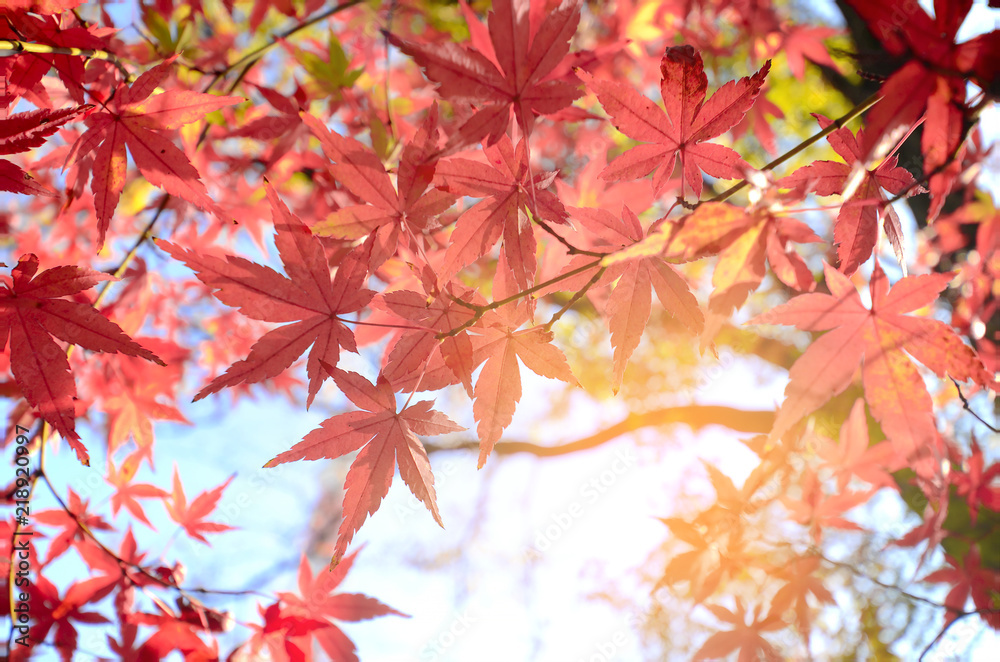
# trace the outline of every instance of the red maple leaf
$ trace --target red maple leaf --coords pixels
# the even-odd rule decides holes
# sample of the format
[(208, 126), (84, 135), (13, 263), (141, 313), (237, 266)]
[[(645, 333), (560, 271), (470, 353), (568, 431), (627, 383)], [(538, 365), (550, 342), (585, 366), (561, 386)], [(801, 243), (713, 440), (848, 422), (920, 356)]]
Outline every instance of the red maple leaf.
[(124, 354), (143, 358), (164, 365), (157, 356), (130, 339), (120, 328), (89, 305), (62, 298), (80, 293), (103, 281), (116, 279), (110, 275), (75, 266), (58, 266), (36, 274), (40, 262), (34, 254), (21, 255), (17, 266), (12, 269), (12, 281), (0, 284), (0, 351), (6, 348), (8, 335), (10, 339), (10, 365), (16, 382), (26, 400), (67, 440), (83, 464), (89, 465), (89, 456), (75, 429), (75, 410), (76, 386), (65, 350), (56, 343), (55, 338), (95, 351)]
[(465, 430), (444, 415), (432, 409), (430, 401), (420, 401), (398, 412), (392, 387), (383, 377), (375, 385), (356, 373), (331, 368), (335, 382), (348, 398), (363, 411), (347, 413), (329, 418), (290, 449), (280, 454), (263, 466), (268, 467), (299, 460), (333, 459), (361, 449), (346, 477), (343, 516), (332, 561), (334, 566), (340, 561), (353, 537), (370, 514), (374, 514), (388, 492), (397, 463), (402, 478), (415, 496), (424, 503), (438, 524), (443, 526), (437, 507), (433, 476), (426, 452), (416, 435), (436, 435)]
[(162, 499), (171, 496), (168, 492), (151, 484), (133, 483), (132, 480), (141, 460), (141, 454), (135, 453), (126, 458), (120, 466), (116, 468), (111, 457), (108, 457), (108, 473), (106, 477), (107, 482), (116, 489), (111, 501), (113, 515), (117, 516), (119, 511), (123, 506), (134, 517), (154, 530), (156, 529), (148, 520), (141, 505), (136, 499), (158, 498)]
[[(598, 285), (616, 283), (608, 302), (606, 311), (614, 354), (612, 389), (616, 394), (620, 388), (627, 363), (638, 344), (649, 320), (652, 294), (654, 289), (662, 306), (694, 333), (700, 334), (704, 325), (704, 317), (684, 277), (672, 266), (655, 254), (618, 260), (609, 264)], [(572, 209), (572, 215), (585, 228), (614, 250), (642, 241), (645, 234), (637, 217), (626, 204), (620, 217), (603, 209), (591, 208)]]
[[(152, 447), (154, 440), (153, 420), (167, 420), (190, 425), (191, 423), (178, 408), (162, 399), (173, 399), (177, 384), (181, 378), (188, 352), (173, 343), (161, 339), (140, 337), (138, 341), (154, 350), (170, 364), (165, 368), (152, 366), (132, 358), (124, 358), (115, 365), (113, 374), (109, 366), (104, 374), (96, 375), (90, 385), (92, 392), (102, 393), (100, 407), (108, 417), (108, 450), (112, 453), (132, 437), (142, 453), (152, 464)], [(121, 311), (121, 307), (116, 307), (115, 312)], [(128, 326), (128, 319), (122, 322)]]
[(785, 55), (789, 70), (798, 80), (804, 80), (805, 58), (815, 63), (828, 66), (835, 69), (836, 66), (823, 42), (827, 38), (839, 34), (839, 30), (828, 27), (800, 25), (791, 25), (783, 28), (783, 37), (780, 50)]
[(6, 0), (4, 8), (0, 11), (22, 11), (35, 13), (44, 15), (61, 13), (61, 12), (72, 9), (86, 1), (84, 0)]
[(795, 623), (805, 637), (811, 631), (811, 609), (806, 599), (810, 593), (821, 603), (836, 604), (832, 594), (815, 575), (820, 565), (820, 558), (813, 556), (797, 558), (777, 569), (775, 575), (788, 582), (778, 590), (771, 602), (771, 613), (780, 614), (791, 606), (795, 610)]
[(258, 659), (265, 648), (272, 659), (276, 662), (297, 662), (309, 659), (302, 646), (308, 644), (297, 640), (314, 631), (326, 628), (330, 625), (325, 621), (308, 618), (300, 615), (287, 615), (288, 609), (282, 607), (281, 602), (276, 602), (265, 608), (258, 604), (258, 613), (263, 619), (263, 625), (252, 623), (248, 625), (255, 631), (250, 639), (239, 648), (253, 659)]
[(261, 106), (251, 109), (240, 126), (229, 132), (230, 137), (248, 137), (256, 140), (273, 143), (262, 161), (268, 171), (289, 152), (300, 138), (308, 133), (300, 114), (308, 105), (306, 93), (302, 86), (297, 86), (294, 95), (288, 97), (270, 88), (254, 85), (257, 90), (273, 108), (282, 114), (278, 116), (262, 114), (267, 111)]
[[(878, 219), (882, 217), (884, 230), (901, 265), (905, 265), (902, 228), (897, 214), (891, 206), (884, 204), (887, 199), (881, 189), (897, 194), (907, 191), (907, 195), (914, 195), (924, 190), (916, 186), (913, 176), (904, 168), (897, 166), (897, 157), (889, 156), (874, 169), (866, 170), (861, 181), (849, 199), (843, 201), (834, 230), (834, 238), (842, 272), (850, 277), (871, 255), (878, 236)], [(819, 195), (837, 195), (841, 193), (862, 157), (860, 143), (864, 143), (864, 131), (860, 129), (856, 137), (849, 129), (841, 128), (829, 134), (828, 141), (835, 151), (845, 160), (843, 164), (831, 161), (817, 161), (801, 168), (776, 183), (780, 186), (793, 187), (799, 186), (812, 190)], [(823, 116), (814, 114), (822, 128), (827, 128), (832, 122)]]
[(77, 646), (78, 633), (72, 622), (91, 624), (107, 623), (109, 619), (95, 611), (91, 612), (81, 610), (85, 605), (102, 600), (114, 587), (114, 581), (109, 582), (106, 577), (97, 577), (73, 583), (60, 598), (58, 589), (48, 578), (37, 574), (29, 586), (32, 607), (31, 618), (34, 623), (28, 634), (28, 641), (36, 644), (45, 640), (53, 626), (55, 631), (51, 644), (63, 654), (64, 659), (70, 659)]
[(51, 541), (45, 563), (49, 563), (63, 554), (74, 542), (87, 540), (87, 535), (84, 531), (84, 527), (89, 531), (109, 531), (114, 529), (99, 515), (95, 515), (88, 512), (90, 505), (89, 499), (82, 499), (71, 487), (68, 492), (68, 503), (65, 510), (61, 508), (38, 512), (32, 515), (35, 520), (46, 525), (58, 527), (62, 529)]
[(177, 650), (183, 653), (185, 661), (196, 662), (207, 662), (211, 660), (219, 660), (218, 641), (213, 641), (209, 646), (196, 634), (194, 625), (177, 618), (171, 614), (157, 614), (135, 613), (129, 616), (130, 622), (137, 624), (156, 627), (156, 631), (142, 644), (137, 653), (136, 658), (139, 662), (151, 662), (166, 659), (171, 651)]
[(97, 544), (91, 538), (86, 538), (76, 545), (76, 549), (93, 574), (101, 574), (112, 584), (117, 583), (123, 590), (131, 590), (135, 587), (154, 585), (159, 586), (165, 583), (152, 574), (146, 574), (140, 570), (146, 554), (138, 552), (136, 541), (130, 525), (121, 541), (117, 554)]
[(182, 90), (173, 90), (155, 95), (151, 94), (168, 76), (173, 60), (168, 60), (144, 73), (129, 87), (121, 84), (102, 110), (87, 117), (86, 123), (89, 128), (74, 144), (67, 159), (67, 166), (95, 151), (91, 183), (98, 220), (98, 247), (103, 246), (105, 236), (125, 183), (126, 175), (126, 146), (140, 172), (150, 183), (207, 211), (211, 212), (224, 221), (229, 220), (208, 196), (197, 171), (186, 155), (159, 131), (176, 129), (199, 119), (209, 112), (245, 101), (242, 97), (217, 96)]
[(723, 203), (708, 202), (675, 223), (662, 226), (662, 232), (650, 236), (647, 247), (636, 246), (635, 251), (660, 251), (662, 245), (665, 259), (673, 261), (693, 261), (712, 255), (718, 256), (712, 279), (714, 290), (709, 301), (709, 310), (717, 316), (728, 316), (734, 308), (739, 308), (762, 281), (766, 273), (765, 263), (769, 263), (774, 274), (785, 284), (800, 291), (811, 291), (815, 286), (812, 274), (802, 258), (793, 248), (793, 243), (820, 242), (820, 238), (804, 223), (781, 213), (783, 205), (759, 204), (746, 209)]
[(864, 399), (859, 398), (855, 402), (849, 415), (840, 429), (839, 443), (824, 438), (825, 444), (819, 450), (819, 455), (834, 472), (837, 479), (838, 490), (843, 493), (852, 477), (857, 477), (877, 488), (884, 487), (898, 490), (898, 486), (890, 473), (906, 467), (906, 458), (900, 456), (890, 441), (882, 441), (872, 446), (869, 445), (868, 424), (865, 415)]
[(323, 123), (311, 115), (302, 112), (303, 121), (320, 141), (325, 154), (334, 164), (329, 168), (335, 179), (365, 203), (339, 209), (329, 218), (313, 226), (313, 230), (317, 235), (353, 239), (375, 233), (370, 269), (374, 270), (397, 251), (397, 246), (402, 242), (416, 253), (421, 249), (416, 236), (433, 227), (436, 218), (454, 204), (456, 196), (439, 188), (429, 188), (435, 172), (435, 164), (431, 157), (437, 141), (437, 108), (432, 108), (422, 128), (403, 150), (394, 187), (378, 156), (368, 147), (353, 139), (330, 132)]
[[(392, 608), (369, 596), (355, 593), (332, 593), (342, 582), (356, 558), (356, 552), (345, 556), (343, 561), (330, 571), (312, 574), (307, 558), (303, 555), (300, 564), (298, 578), (298, 593), (280, 592), (277, 596), (287, 605), (281, 610), (282, 616), (300, 619), (303, 638), (302, 650), (311, 651), (313, 636), (331, 660), (341, 660), (345, 662), (358, 662), (355, 645), (333, 621), (357, 622), (385, 615), (409, 616)], [(319, 622), (323, 627), (313, 627), (313, 622)]]
[(477, 142), (488, 136), (488, 144), (493, 145), (507, 131), (511, 108), (525, 135), (530, 135), (537, 115), (554, 113), (568, 106), (582, 94), (577, 85), (559, 78), (566, 77), (573, 81), (572, 74), (559, 65), (569, 52), (569, 39), (576, 31), (580, 16), (580, 0), (564, 0), (556, 10), (547, 12), (540, 0), (532, 0), (530, 6), (523, 0), (495, 0), (488, 19), (488, 33), (477, 20), (469, 19), (472, 47), (462, 47), (450, 41), (426, 46), (404, 41), (393, 35), (388, 35), (390, 42), (412, 58), (423, 68), (428, 78), (439, 84), (438, 92), (443, 98), (468, 101), (480, 107), (457, 131), (456, 137), (462, 145)]
[(309, 383), (307, 407), (311, 404), (322, 383), (329, 375), (322, 365), (337, 366), (341, 348), (356, 352), (357, 348), (353, 333), (346, 326), (341, 315), (361, 310), (370, 302), (374, 292), (363, 287), (366, 279), (369, 243), (351, 252), (344, 258), (332, 280), (325, 252), (320, 241), (298, 217), (292, 214), (269, 185), (264, 184), (273, 212), (276, 232), (275, 240), (287, 277), (267, 267), (230, 255), (224, 260), (181, 248), (165, 241), (157, 241), (157, 245), (192, 268), (201, 282), (218, 290), (214, 294), (224, 304), (238, 308), (246, 317), (274, 323), (295, 322), (268, 332), (253, 345), (247, 358), (232, 365), (224, 374), (217, 377), (195, 396), (196, 401), (224, 388), (243, 383), (253, 383), (272, 378), (283, 372), (312, 345), (307, 364)]
[(977, 356), (947, 324), (934, 319), (909, 316), (902, 314), (931, 304), (954, 276), (948, 273), (902, 278), (890, 291), (886, 276), (877, 261), (870, 285), (872, 309), (865, 308), (855, 287), (842, 273), (825, 264), (826, 283), (832, 294), (813, 293), (796, 296), (788, 302), (758, 316), (748, 323), (792, 324), (804, 330), (829, 332), (815, 340), (791, 367), (785, 397), (771, 433), (772, 438), (779, 438), (798, 421), (847, 388), (859, 363), (864, 359), (862, 374), (865, 394), (871, 412), (899, 453), (905, 457), (920, 449), (931, 447), (937, 435), (930, 396), (919, 373), (903, 349), (941, 377), (947, 374), (960, 381), (971, 380), (982, 385), (993, 382)]
[(65, 123), (72, 120), (93, 107), (92, 105), (82, 105), (76, 107), (56, 110), (50, 109), (40, 109), (11, 115), (0, 120), (0, 154), (10, 154), (24, 152), (39, 147), (45, 143), (45, 138), (51, 136)]
[(843, 517), (845, 512), (869, 501), (876, 489), (861, 491), (843, 490), (833, 494), (826, 494), (822, 488), (822, 484), (815, 471), (809, 468), (802, 475), (800, 482), (800, 496), (796, 498), (786, 494), (780, 498), (793, 520), (809, 528), (815, 543), (819, 544), (825, 529), (834, 528), (848, 530), (862, 530), (858, 524)]
[(953, 585), (944, 602), (947, 609), (944, 622), (948, 624), (965, 611), (965, 605), (971, 593), (976, 609), (983, 610), (980, 616), (995, 629), (1000, 629), (1000, 613), (997, 609), (997, 604), (1000, 599), (1000, 573), (994, 569), (982, 567), (979, 545), (972, 545), (967, 554), (960, 560), (946, 554), (946, 559), (951, 567), (935, 571), (925, 577), (920, 581), (935, 583), (947, 583)]
[[(387, 360), (382, 373), (397, 390), (436, 390), (459, 380), (472, 397), (473, 345), (467, 329), (438, 340), (437, 333), (448, 333), (465, 325), (473, 316), (473, 310), (455, 301), (456, 299), (477, 305), (486, 305), (481, 296), (471, 290), (464, 290), (452, 280), (437, 297), (408, 290), (398, 290), (386, 293), (372, 303), (409, 323), (419, 324), (421, 328), (407, 330), (388, 346)], [(446, 370), (439, 370), (442, 363)]]
[[(5, 55), (4, 59), (10, 58), (11, 62), (4, 67), (3, 81), (0, 85), (0, 108), (15, 104), (22, 96), (39, 107), (53, 105), (43, 79), (51, 70), (55, 70), (70, 96), (75, 102), (83, 104), (87, 93), (83, 85), (88, 76), (85, 66), (87, 59), (83, 54), (73, 50), (102, 50), (106, 43), (99, 35), (101, 29), (96, 24), (84, 27), (61, 20), (54, 16), (35, 16), (21, 12), (6, 14), (0, 9), (0, 15), (6, 19), (0, 26), (0, 39), (22, 41), (27, 37), (31, 43), (53, 47), (50, 52), (30, 51)], [(35, 4), (41, 9), (72, 3), (40, 2)], [(5, 1), (4, 10), (11, 4)], [(20, 0), (14, 5), (21, 4), (24, 0)], [(57, 13), (45, 11), (41, 13)]]
[(866, 163), (884, 153), (884, 147), (894, 142), (897, 131), (905, 131), (925, 115), (921, 144), (925, 174), (932, 174), (930, 185), (932, 202), (927, 219), (933, 219), (939, 213), (954, 180), (960, 172), (960, 167), (938, 172), (958, 151), (965, 133), (963, 125), (968, 115), (966, 82), (970, 79), (988, 93), (995, 88), (1000, 48), (1000, 30), (994, 30), (960, 44), (955, 43), (957, 32), (973, 5), (972, 0), (949, 1), (935, 0), (933, 18), (914, 0), (895, 0), (891, 2), (868, 2), (864, 0), (848, 0), (847, 4), (859, 14), (889, 53), (905, 62), (880, 88), (881, 99), (866, 116), (866, 134), (861, 146), (862, 161)]
[[(11, 154), (29, 151), (44, 144), (45, 138), (52, 135), (64, 124), (90, 109), (90, 104), (61, 110), (41, 109), (12, 115), (4, 119), (0, 119), (0, 154)], [(6, 160), (0, 159), (0, 191), (8, 191), (16, 193), (52, 196), (56, 194), (43, 186), (32, 181), (29, 175), (16, 165)]]
[(532, 174), (529, 166), (527, 143), (522, 139), (515, 148), (505, 135), (498, 143), (484, 148), (489, 164), (458, 158), (446, 160), (438, 165), (435, 178), (441, 188), (459, 195), (484, 198), (460, 216), (452, 234), (439, 278), (445, 280), (487, 253), (502, 236), (503, 255), (515, 282), (520, 289), (526, 289), (533, 284), (537, 265), (533, 218), (556, 223), (565, 223), (566, 211), (558, 197), (547, 189), (556, 176), (555, 172)]
[(173, 477), (173, 489), (169, 500), (164, 501), (168, 513), (172, 520), (181, 525), (189, 536), (205, 544), (209, 544), (203, 533), (217, 533), (232, 530), (231, 526), (214, 522), (204, 521), (216, 507), (224, 489), (229, 485), (235, 476), (232, 476), (222, 484), (211, 490), (207, 490), (199, 494), (189, 505), (186, 497), (177, 467), (175, 465)]
[(773, 608), (765, 618), (762, 609), (756, 608), (749, 613), (751, 623), (747, 624), (747, 613), (741, 600), (737, 598), (735, 612), (720, 606), (705, 605), (718, 619), (734, 626), (732, 631), (714, 633), (697, 652), (693, 660), (719, 659), (727, 656), (735, 650), (740, 649), (739, 662), (763, 659), (768, 662), (778, 662), (781, 658), (775, 648), (762, 636), (762, 632), (784, 629), (785, 625), (778, 611)]
[(725, 146), (705, 142), (722, 134), (736, 125), (753, 105), (770, 67), (770, 60), (754, 75), (727, 83), (706, 102), (707, 80), (701, 55), (691, 46), (668, 47), (661, 61), (661, 91), (666, 113), (630, 85), (597, 79), (583, 72), (577, 73), (595, 94), (619, 131), (636, 140), (649, 143), (631, 148), (609, 165), (601, 175), (609, 181), (642, 178), (657, 168), (653, 189), (659, 194), (673, 172), (675, 162), (679, 157), (683, 180), (699, 198), (703, 189), (701, 172), (724, 179), (740, 178), (746, 164), (736, 152)]
[(965, 463), (964, 471), (957, 472), (949, 475), (951, 482), (956, 485), (958, 496), (964, 496), (968, 502), (972, 525), (976, 524), (980, 506), (985, 505), (989, 510), (1000, 511), (1000, 485), (996, 484), (996, 480), (1000, 475), (1000, 462), (995, 462), (986, 469), (982, 450), (978, 442), (973, 438), (971, 444), (971, 453)]
[(480, 440), (480, 452), (478, 465), (481, 469), (505, 429), (510, 423), (522, 392), (518, 360), (538, 375), (561, 380), (573, 385), (577, 383), (561, 350), (552, 344), (553, 333), (539, 326), (517, 330), (527, 319), (525, 308), (508, 305), (497, 309), (482, 318), (480, 325), (471, 329), (479, 336), (474, 343), (475, 347), (474, 362), (477, 366), (485, 361), (475, 386), (473, 412), (478, 424), (477, 430)]

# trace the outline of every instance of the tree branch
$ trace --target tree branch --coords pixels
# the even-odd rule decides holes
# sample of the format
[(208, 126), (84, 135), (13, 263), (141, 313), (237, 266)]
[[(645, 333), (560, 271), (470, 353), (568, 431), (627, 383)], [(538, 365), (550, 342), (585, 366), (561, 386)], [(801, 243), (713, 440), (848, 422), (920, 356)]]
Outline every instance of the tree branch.
[[(625, 434), (642, 428), (673, 424), (685, 424), (695, 432), (711, 425), (721, 425), (737, 432), (757, 434), (766, 434), (772, 429), (775, 413), (769, 410), (746, 410), (714, 405), (688, 405), (630, 414), (618, 423), (587, 437), (556, 446), (541, 445), (523, 441), (499, 441), (492, 452), (496, 455), (507, 455), (525, 453), (541, 457), (554, 457), (594, 448)], [(424, 444), (427, 452), (463, 450), (479, 450), (479, 441), (467, 440), (456, 445)]]

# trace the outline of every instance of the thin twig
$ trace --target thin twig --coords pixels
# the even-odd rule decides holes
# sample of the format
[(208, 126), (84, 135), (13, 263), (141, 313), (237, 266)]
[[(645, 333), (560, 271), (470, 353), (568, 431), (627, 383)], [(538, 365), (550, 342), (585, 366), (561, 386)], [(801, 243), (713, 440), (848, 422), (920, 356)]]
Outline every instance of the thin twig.
[(100, 50), (83, 49), (70, 47), (63, 47), (40, 44), (17, 40), (0, 40), (0, 52), (10, 51), (12, 55), (27, 53), (40, 55), (53, 54), (82, 57), (107, 61), (114, 65), (122, 74), (126, 80), (131, 80), (131, 75), (120, 60), (114, 54)]
[(988, 613), (1000, 613), (1000, 609), (985, 608), (966, 612), (958, 612), (952, 620), (946, 623), (944, 627), (932, 641), (925, 648), (918, 659), (918, 662), (923, 662), (925, 657), (944, 636), (955, 623), (962, 619), (972, 615)]
[(963, 408), (971, 414), (977, 420), (984, 425), (994, 433), (1000, 433), (1000, 429), (990, 424), (971, 408), (970, 404), (964, 395), (958, 382), (952, 377), (950, 378), (957, 390), (959, 398), (963, 404)]
[[(848, 123), (858, 117), (875, 104), (881, 97), (879, 93), (875, 93), (861, 102), (844, 115), (819, 132), (769, 163), (763, 167), (761, 171), (769, 171), (784, 163), (833, 132), (842, 128)], [(723, 202), (748, 185), (748, 180), (744, 180), (709, 200), (701, 201), (694, 205), (694, 209), (705, 202)]]
[(564, 273), (509, 296), (505, 298), (477, 308), (473, 316), (463, 324), (447, 332), (437, 334), (438, 339), (456, 335), (463, 330), (472, 326), (479, 321), (485, 313), (494, 310), (547, 287), (561, 281), (600, 265), (601, 260), (596, 260)]
[(601, 267), (588, 282), (569, 299), (550, 319), (542, 328), (547, 331), (550, 331), (552, 327), (576, 302), (580, 300), (593, 285), (603, 276), (606, 271), (607, 267)]
[(578, 248), (572, 244), (566, 239), (560, 235), (542, 219), (536, 217), (533, 219), (536, 224), (553, 237), (566, 248), (569, 255), (583, 255), (601, 258), (605, 257), (607, 253), (586, 250)]

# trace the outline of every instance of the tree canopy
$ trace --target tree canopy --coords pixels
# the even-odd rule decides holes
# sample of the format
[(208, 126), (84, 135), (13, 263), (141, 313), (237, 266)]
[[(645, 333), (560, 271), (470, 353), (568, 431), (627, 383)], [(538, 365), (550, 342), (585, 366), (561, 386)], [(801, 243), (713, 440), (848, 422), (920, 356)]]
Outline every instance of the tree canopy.
[[(477, 457), (478, 481), (514, 456), (542, 464), (613, 448), (616, 454), (563, 508), (542, 514), (550, 528), (519, 532), (534, 541), (527, 553), (496, 566), (511, 578), (539, 559), (636, 461), (667, 470), (711, 432), (745, 461), (697, 464), (663, 512), (630, 502), (660, 539), (636, 569), (634, 587), (604, 586), (602, 599), (621, 606), (648, 659), (914, 659), (977, 654), (976, 638), (1000, 632), (999, 215), (996, 204), (995, 144), (1000, 54), (995, 8), (970, 1), (844, 0), (820, 6), (780, 0), (509, 0), (479, 1), (144, 0), (123, 4), (77, 0), (11, 0), (0, 8), (0, 386), (6, 408), (4, 513), (0, 533), (8, 659), (359, 660), (350, 623), (409, 614), (382, 584), (375, 597), (341, 587), (352, 566), (381, 563), (356, 541), (381, 516), (392, 483), (401, 481), (425, 516), (406, 521), (405, 532), (425, 538), (446, 525), (441, 458)], [(192, 586), (184, 569), (202, 560), (172, 543), (181, 538), (210, 548), (241, 524), (219, 514), (228, 498), (247, 519), (269, 508), (232, 497), (235, 461), (223, 481), (196, 488), (163, 435), (251, 400), (266, 409), (280, 397), (326, 420), (268, 453), (241, 437), (212, 441), (267, 471), (309, 477), (303, 459), (343, 469), (323, 492), (297, 557), (297, 584)], [(709, 394), (706, 384), (754, 375), (761, 391)], [(606, 662), (627, 649), (618, 631), (582, 659)], [(444, 635), (422, 651), (392, 651), (402, 659), (450, 659)], [(50, 457), (66, 450), (87, 470), (85, 485)], [(492, 493), (496, 507), (513, 513), (525, 505), (508, 493)], [(373, 624), (391, 642), (397, 618)], [(517, 653), (489, 650), (480, 659), (516, 659)], [(173, 530), (167, 540), (146, 536), (160, 526)]]

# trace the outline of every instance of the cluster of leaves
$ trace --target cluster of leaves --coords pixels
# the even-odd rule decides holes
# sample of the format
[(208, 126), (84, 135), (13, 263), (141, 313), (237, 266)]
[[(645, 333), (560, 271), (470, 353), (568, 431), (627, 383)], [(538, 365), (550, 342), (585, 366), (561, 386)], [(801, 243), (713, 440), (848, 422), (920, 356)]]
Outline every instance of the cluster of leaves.
[[(685, 330), (677, 341), (712, 349), (734, 313), (762, 309), (753, 293), (779, 289), (787, 301), (750, 320), (824, 333), (788, 362), (789, 382), (768, 434), (750, 442), (761, 463), (741, 488), (709, 466), (718, 501), (692, 520), (665, 519), (674, 537), (696, 547), (670, 561), (660, 583), (681, 584), (723, 624), (697, 657), (780, 655), (765, 633), (795, 627), (808, 645), (813, 607), (835, 599), (823, 582), (831, 567), (818, 548), (830, 529), (860, 529), (844, 515), (882, 489), (899, 491), (924, 520), (899, 545), (946, 546), (950, 566), (924, 578), (953, 586), (943, 607), (950, 621), (976, 612), (998, 628), (1000, 575), (994, 529), (976, 525), (1000, 511), (999, 464), (988, 466), (974, 437), (964, 443), (936, 425), (949, 396), (929, 391), (915, 362), (974, 393), (996, 389), (997, 212), (972, 177), (984, 157), (977, 120), (997, 92), (1000, 34), (954, 43), (972, 2), (936, 2), (933, 18), (913, 1), (848, 2), (901, 67), (881, 84), (878, 97), (834, 121), (815, 110), (821, 133), (844, 162), (814, 160), (778, 179), (771, 171), (807, 147), (755, 169), (723, 136), (755, 132), (766, 150), (777, 144), (765, 116), (783, 112), (765, 97), (778, 61), (802, 79), (805, 59), (837, 71), (822, 41), (830, 29), (793, 24), (769, 3), (601, 3), (495, 0), (484, 22), (464, 1), (452, 17), (425, 3), (346, 3), (320, 11), (322, 3), (158, 2), (141, 6), (149, 40), (122, 42), (102, 4), (88, 21), (79, 0), (15, 1), (0, 8), (0, 75), (0, 151), (23, 160), (0, 162), (0, 190), (24, 196), (10, 243), (19, 256), (0, 288), (0, 366), (11, 373), (1, 392), (14, 401), (10, 430), (32, 429), (31, 443), (43, 456), (53, 430), (89, 463), (75, 420), (107, 415), (107, 480), (116, 490), (112, 505), (149, 524), (139, 499), (159, 499), (187, 535), (203, 542), (226, 527), (206, 521), (225, 485), (188, 502), (176, 473), (172, 492), (131, 480), (139, 464), (154, 460), (153, 420), (187, 421), (179, 405), (187, 368), (210, 376), (194, 400), (228, 389), (238, 398), (256, 384), (291, 393), (301, 385), (293, 373), (305, 353), (307, 408), (329, 378), (359, 410), (336, 415), (264, 466), (356, 454), (347, 475), (332, 572), (315, 578), (303, 559), (298, 594), (278, 594), (233, 656), (310, 659), (314, 640), (333, 659), (354, 659), (353, 645), (329, 619), (358, 620), (397, 612), (364, 595), (328, 595), (350, 567), (349, 543), (387, 495), (395, 470), (440, 525), (433, 472), (421, 438), (464, 430), (415, 394), (460, 385), (470, 398), (482, 467), (510, 427), (522, 392), (522, 366), (543, 377), (579, 385), (552, 328), (592, 309), (607, 323), (612, 351), (609, 388), (619, 391), (653, 312), (652, 293)], [(32, 578), (33, 604), (46, 605), (27, 637), (32, 647), (48, 640), (68, 659), (77, 645), (73, 622), (103, 622), (105, 615), (80, 610), (111, 596), (121, 635), (108, 643), (122, 659), (159, 659), (174, 649), (195, 660), (219, 657), (212, 635), (231, 624), (185, 588), (179, 570), (146, 563), (128, 530), (117, 553), (99, 539), (111, 526), (71, 492), (63, 510), (35, 515), (55, 532), (45, 564), (74, 548), (96, 575), (59, 592), (41, 573)], [(913, 264), (893, 202), (926, 192), (935, 245)], [(374, 381), (340, 367), (342, 353), (379, 343), (385, 348)], [(178, 313), (182, 302), (203, 306), (210, 294), (225, 305), (195, 322), (219, 335), (194, 348), (191, 320)], [(776, 545), (753, 536), (764, 517), (800, 524), (804, 538)], [(281, 47), (294, 74), (277, 85), (253, 64)], [(753, 608), (718, 604), (749, 576), (764, 578)], [(270, 226), (282, 270), (242, 257), (246, 237), (263, 249)], [(753, 72), (710, 89), (704, 57)], [(879, 253), (879, 220), (904, 275), (890, 287)], [(271, 4), (294, 26), (263, 42), (243, 43), (245, 31), (279, 20)], [(900, 167), (896, 153), (921, 121), (918, 169)], [(146, 262), (186, 264), (197, 280), (171, 281), (146, 268)], [(154, 596), (155, 614), (136, 609), (135, 588), (147, 595), (178, 593), (176, 608)], [(798, 211), (817, 196), (836, 196), (820, 223)], [(941, 300), (946, 291), (952, 324), (919, 313)], [(246, 318), (263, 332), (253, 341), (226, 334)], [(9, 576), (17, 523), (0, 532)], [(860, 268), (871, 260), (870, 306), (859, 295)], [(809, 417), (840, 428), (838, 442), (819, 436)], [(328, 17), (334, 31), (291, 45)], [(122, 256), (108, 273), (92, 269), (96, 256)], [(706, 305), (699, 304), (706, 264), (713, 265)], [(961, 269), (956, 275), (926, 257), (933, 252)], [(25, 482), (51, 485), (42, 464)], [(863, 131), (844, 126), (870, 107)], [(964, 527), (947, 518), (964, 507), (971, 521)], [(196, 30), (214, 37), (196, 44), (184, 36)], [(81, 361), (75, 347), (108, 355)], [(605, 164), (597, 181), (581, 165)], [(663, 106), (643, 93), (658, 83)], [(717, 180), (743, 180), (719, 194)], [(746, 187), (744, 203), (727, 202)], [(139, 645), (139, 626), (153, 630)]]

